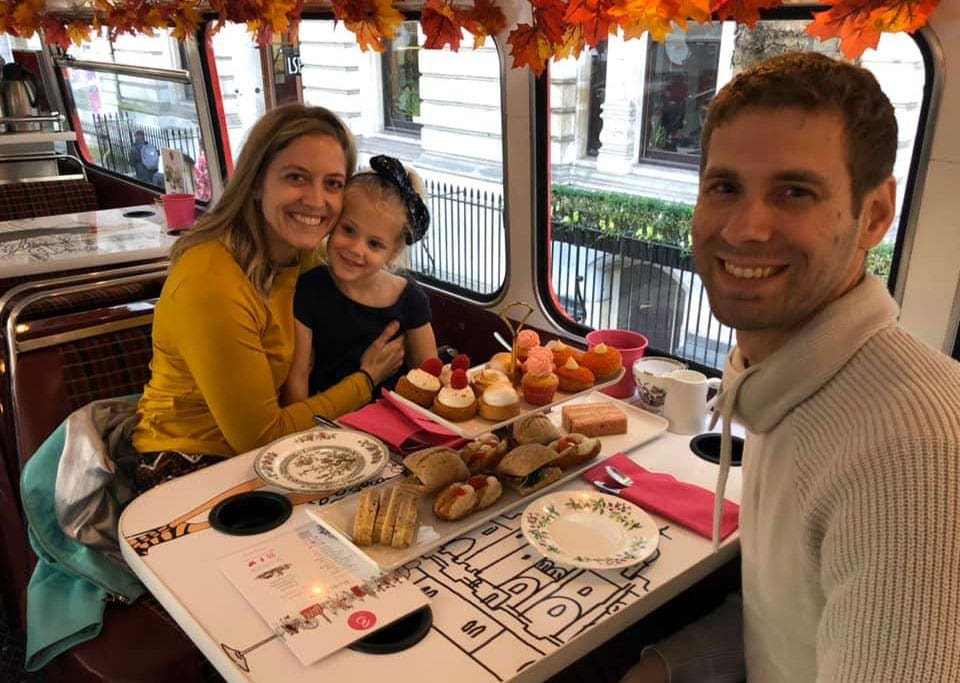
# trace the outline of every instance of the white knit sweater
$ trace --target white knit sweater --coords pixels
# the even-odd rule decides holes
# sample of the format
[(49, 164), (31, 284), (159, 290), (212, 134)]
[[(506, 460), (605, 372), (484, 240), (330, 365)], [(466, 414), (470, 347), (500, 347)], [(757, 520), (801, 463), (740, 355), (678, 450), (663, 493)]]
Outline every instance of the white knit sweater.
[[(931, 681), (960, 681), (960, 364), (923, 344), (896, 324), (897, 308), (881, 281), (870, 277), (815, 317), (783, 347), (761, 363), (746, 369), (737, 348), (728, 357), (719, 409), (725, 415), (735, 414), (748, 430), (743, 473), (741, 536), (745, 662), (749, 681)], [(672, 681), (736, 680), (737, 672), (707, 674), (718, 669), (704, 635), (682, 635), (658, 648), (671, 663)]]

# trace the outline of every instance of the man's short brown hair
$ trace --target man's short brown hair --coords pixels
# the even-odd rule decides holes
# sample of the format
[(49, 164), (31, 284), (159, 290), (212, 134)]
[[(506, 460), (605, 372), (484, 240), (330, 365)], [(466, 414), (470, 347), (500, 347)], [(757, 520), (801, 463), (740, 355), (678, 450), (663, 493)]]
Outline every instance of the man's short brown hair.
[(864, 195), (877, 186), (892, 173), (897, 150), (897, 124), (893, 107), (872, 73), (863, 68), (813, 52), (795, 52), (774, 57), (755, 64), (739, 74), (720, 90), (710, 105), (701, 138), (701, 171), (705, 168), (713, 129), (731, 120), (743, 110), (758, 108), (799, 108), (811, 112), (836, 111), (843, 117), (847, 146), (847, 165), (850, 176), (854, 215), (859, 215)]

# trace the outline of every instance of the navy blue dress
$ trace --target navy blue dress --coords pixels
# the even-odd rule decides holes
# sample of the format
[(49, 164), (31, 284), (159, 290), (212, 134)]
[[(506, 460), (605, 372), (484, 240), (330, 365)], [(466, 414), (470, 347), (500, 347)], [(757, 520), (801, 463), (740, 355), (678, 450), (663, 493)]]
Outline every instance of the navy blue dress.
[[(297, 320), (312, 331), (314, 354), (314, 363), (309, 380), (310, 395), (328, 388), (359, 369), (362, 354), (381, 333), (388, 323), (394, 320), (399, 321), (401, 332), (418, 328), (432, 321), (428, 295), (416, 281), (407, 276), (407, 284), (395, 304), (382, 308), (370, 307), (353, 301), (343, 294), (336, 285), (326, 266), (320, 265), (303, 274), (298, 282), (294, 298), (294, 314)], [(383, 384), (392, 387), (400, 373)]]

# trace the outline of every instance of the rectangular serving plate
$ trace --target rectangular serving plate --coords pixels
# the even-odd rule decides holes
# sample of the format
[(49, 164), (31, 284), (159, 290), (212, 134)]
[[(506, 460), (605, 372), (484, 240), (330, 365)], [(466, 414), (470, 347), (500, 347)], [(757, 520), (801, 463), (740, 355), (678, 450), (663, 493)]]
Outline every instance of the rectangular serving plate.
[(622, 368), (620, 373), (612, 379), (596, 384), (581, 392), (569, 393), (557, 391), (553, 403), (541, 406), (534, 405), (520, 400), (520, 413), (510, 419), (498, 422), (492, 422), (477, 416), (465, 421), (459, 422), (450, 421), (438, 415), (431, 410), (417, 404), (394, 392), (389, 392), (392, 398), (434, 422), (467, 439), (472, 439), (500, 428), (509, 425), (525, 415), (535, 413), (546, 412), (554, 407), (570, 401), (578, 397), (587, 396), (598, 390), (611, 386), (620, 380), (624, 372)]
[[(461, 520), (447, 521), (438, 519), (432, 511), (433, 495), (423, 497), (420, 501), (421, 523), (415, 542), (408, 547), (400, 549), (378, 545), (354, 547), (384, 570), (390, 570), (426, 554), (469, 531), (521, 504), (526, 504), (543, 494), (573, 479), (600, 460), (616, 453), (630, 451), (657, 437), (667, 429), (668, 422), (663, 418), (597, 392), (569, 399), (570, 404), (610, 402), (627, 414), (627, 434), (598, 437), (602, 445), (601, 453), (589, 462), (565, 472), (563, 478), (529, 496), (522, 496), (506, 487), (502, 496), (493, 506), (476, 512)], [(344, 542), (354, 545), (351, 538), (353, 521), (359, 501), (359, 496), (353, 495), (348, 498), (323, 506), (308, 505), (306, 509), (308, 515)], [(556, 410), (548, 415), (559, 429), (562, 411)], [(395, 482), (386, 482), (376, 487), (383, 490)]]

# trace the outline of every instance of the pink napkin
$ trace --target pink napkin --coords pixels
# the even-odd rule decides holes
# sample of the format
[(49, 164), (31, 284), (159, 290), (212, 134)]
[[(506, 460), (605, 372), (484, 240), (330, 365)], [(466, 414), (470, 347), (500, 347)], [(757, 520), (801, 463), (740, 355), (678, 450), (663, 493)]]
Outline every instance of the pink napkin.
[(378, 437), (396, 451), (405, 454), (424, 448), (434, 446), (459, 447), (465, 442), (463, 438), (392, 398), (392, 394), (384, 389), (382, 398), (352, 413), (342, 416), (337, 420), (343, 425), (363, 431)]
[[(589, 481), (599, 480), (614, 487), (618, 486), (605, 472), (605, 465), (611, 465), (633, 479), (635, 485), (620, 490), (620, 496), (648, 511), (663, 517), (691, 530), (708, 539), (712, 538), (714, 498), (713, 493), (699, 486), (683, 482), (668, 474), (651, 472), (634, 462), (621, 452), (587, 470), (582, 476)], [(721, 541), (738, 527), (739, 505), (724, 499), (720, 533)]]

